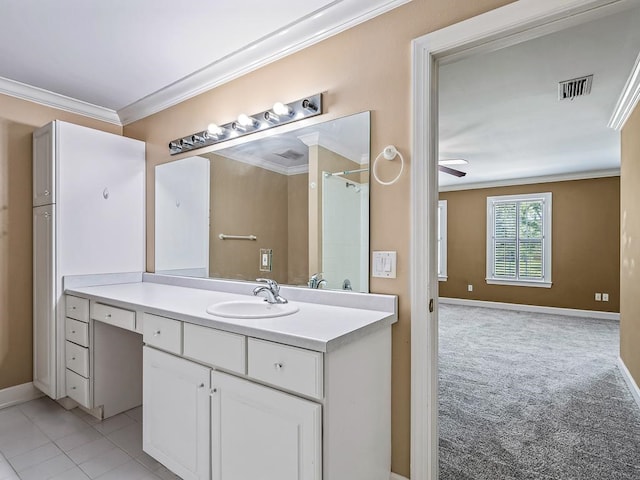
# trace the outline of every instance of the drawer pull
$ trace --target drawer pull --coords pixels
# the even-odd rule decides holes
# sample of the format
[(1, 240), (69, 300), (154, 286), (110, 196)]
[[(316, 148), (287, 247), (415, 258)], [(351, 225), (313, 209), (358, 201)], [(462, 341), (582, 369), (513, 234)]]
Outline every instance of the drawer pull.
[(277, 362), (273, 364), (275, 365), (273, 366), (277, 369), (275, 370), (281, 370), (283, 368), (283, 364), (278, 362)]

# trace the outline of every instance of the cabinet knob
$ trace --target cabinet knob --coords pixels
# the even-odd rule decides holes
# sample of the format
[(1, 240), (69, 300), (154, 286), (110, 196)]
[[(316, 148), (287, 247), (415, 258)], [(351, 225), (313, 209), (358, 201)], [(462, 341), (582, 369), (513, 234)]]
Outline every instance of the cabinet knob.
[(109, 191), (108, 188), (106, 188), (104, 189), (102, 194), (104, 199), (106, 200), (108, 199), (110, 194), (109, 195)]
[(44, 218), (48, 219), (51, 215), (49, 212), (45, 212), (44, 214)]
[(211, 393), (217, 393), (217, 388), (213, 388), (211, 391)]
[(158, 336), (162, 333), (160, 332), (162, 331), (158, 330), (156, 331), (155, 331), (153, 335), (154, 335), (154, 337)]
[(72, 310), (76, 310), (76, 306), (72, 306), (71, 308)]
[(283, 364), (278, 362), (277, 362), (273, 364), (275, 365), (273, 366), (277, 369), (275, 370), (279, 370), (283, 368)]
[(106, 313), (105, 318), (111, 318), (112, 315), (111, 314), (107, 314)]
[(76, 357), (72, 357), (72, 361), (75, 361), (76, 359)]
[(74, 330), (73, 329), (71, 333), (74, 334), (77, 332)]
[(204, 386), (204, 383), (202, 383), (198, 385), (198, 388), (204, 388), (205, 384)]
[(49, 196), (50, 194), (49, 190), (46, 190), (43, 192), (45, 196)]
[(75, 390), (78, 388), (75, 386), (74, 386), (70, 389)]

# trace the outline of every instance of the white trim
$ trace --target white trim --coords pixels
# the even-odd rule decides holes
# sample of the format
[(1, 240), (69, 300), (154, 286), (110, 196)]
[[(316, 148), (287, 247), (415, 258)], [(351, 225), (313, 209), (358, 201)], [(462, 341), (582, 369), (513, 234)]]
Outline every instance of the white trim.
[(525, 287), (548, 288), (552, 288), (552, 282), (539, 281), (511, 280), (502, 279), (486, 278), (486, 283), (489, 284), (496, 285), (519, 286)]
[(409, 480), (407, 478), (392, 472), (390, 475), (390, 480)]
[[(259, 68), (303, 49), (407, 3), (411, 0), (352, 0), (348, 2), (338, 0), (330, 3), (318, 12), (314, 12), (264, 38), (258, 40), (206, 67), (117, 111), (122, 122), (126, 125), (158, 112), (251, 72)], [(224, 119), (211, 119), (219, 124), (225, 123)], [(266, 102), (273, 102), (279, 99), (265, 99)], [(322, 12), (322, 16), (315, 15)]]
[(43, 393), (34, 387), (33, 382), (29, 382), (23, 384), (10, 387), (0, 390), (0, 409), (32, 400), (43, 396)]
[(444, 297), (440, 297), (438, 302), (445, 304), (467, 306), (526, 312), (577, 317), (600, 319), (604, 320), (619, 321), (621, 314), (614, 312), (607, 312), (556, 307), (531, 305), (489, 301)]
[(640, 408), (640, 389), (625, 364), (621, 357), (618, 357), (618, 367), (623, 378), (629, 389), (631, 394)]
[(473, 183), (466, 184), (441, 186), (438, 191), (442, 192), (457, 191), (500, 187), (509, 186), (549, 183), (578, 180), (582, 180), (620, 176), (620, 168), (602, 170), (590, 171), (552, 175), (499, 180), (494, 181)]
[(447, 207), (448, 203), (447, 200), (439, 200), (438, 203), (438, 236), (437, 234), (439, 248), (438, 255), (438, 281), (446, 281), (448, 277), (448, 257), (447, 259), (448, 239), (447, 225), (448, 219)]
[(622, 128), (640, 100), (640, 54), (639, 54), (619, 98), (611, 118), (607, 127), (617, 130), (622, 130)]
[(0, 77), (0, 93), (50, 107), (96, 119), (115, 125), (122, 126), (121, 120), (115, 110), (110, 109), (92, 104), (46, 90), (2, 77)]
[(437, 268), (435, 268), (434, 219), (438, 196), (437, 167), (438, 155), (437, 60), (452, 61), (481, 52), (487, 52), (592, 20), (637, 4), (636, 0), (521, 0), (412, 40), (412, 117), (411, 208), (410, 288), (411, 312), (411, 480), (436, 480), (438, 476), (437, 387), (438, 364), (437, 351), (437, 301), (433, 316), (428, 313), (429, 298), (437, 298)]

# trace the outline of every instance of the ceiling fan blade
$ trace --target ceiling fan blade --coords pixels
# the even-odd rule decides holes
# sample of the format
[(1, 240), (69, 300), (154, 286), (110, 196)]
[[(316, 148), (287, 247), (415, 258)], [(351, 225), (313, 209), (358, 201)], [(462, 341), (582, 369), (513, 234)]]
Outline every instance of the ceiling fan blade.
[(441, 172), (449, 174), (458, 177), (462, 177), (466, 175), (466, 172), (462, 172), (462, 171), (451, 168), (445, 166), (439, 165), (438, 167)]

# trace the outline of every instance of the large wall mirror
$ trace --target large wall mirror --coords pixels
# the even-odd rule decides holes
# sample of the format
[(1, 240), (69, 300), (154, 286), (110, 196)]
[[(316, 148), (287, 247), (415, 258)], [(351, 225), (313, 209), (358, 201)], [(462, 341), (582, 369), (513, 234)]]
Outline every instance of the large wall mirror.
[(254, 140), (249, 137), (242, 144), (156, 166), (155, 264), (157, 273), (254, 281), (257, 277), (266, 277), (288, 285), (369, 292), (369, 200), (370, 112), (358, 114)]

